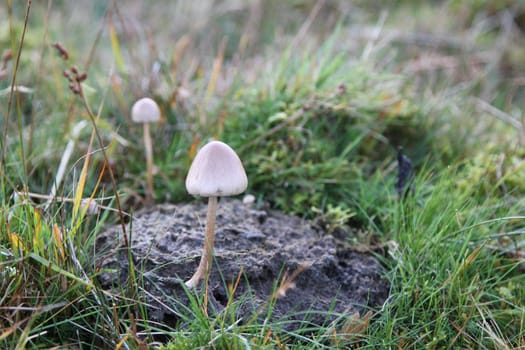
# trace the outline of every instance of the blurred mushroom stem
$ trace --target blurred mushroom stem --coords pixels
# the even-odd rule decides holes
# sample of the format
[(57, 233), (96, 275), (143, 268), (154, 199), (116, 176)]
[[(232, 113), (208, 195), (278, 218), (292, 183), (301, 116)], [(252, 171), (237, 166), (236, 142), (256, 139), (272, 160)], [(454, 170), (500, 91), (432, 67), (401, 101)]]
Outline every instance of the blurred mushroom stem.
[(144, 141), (145, 153), (147, 165), (147, 183), (146, 204), (150, 206), (153, 202), (154, 197), (153, 174), (153, 157), (152, 142), (150, 132), (150, 128), (149, 123), (143, 123)]
[(204, 246), (203, 251), (199, 265), (193, 276), (185, 283), (188, 288), (192, 288), (196, 287), (200, 280), (204, 277), (207, 282), (211, 268), (212, 257), (214, 241), (215, 227), (217, 205), (219, 197), (213, 196), (208, 198), (208, 207), (206, 220), (205, 235)]

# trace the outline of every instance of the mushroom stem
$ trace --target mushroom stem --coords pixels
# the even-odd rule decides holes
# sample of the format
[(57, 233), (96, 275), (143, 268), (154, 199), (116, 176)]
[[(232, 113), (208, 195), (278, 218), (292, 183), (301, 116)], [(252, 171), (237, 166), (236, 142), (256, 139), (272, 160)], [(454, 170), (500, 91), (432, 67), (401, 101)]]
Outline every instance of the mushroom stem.
[(185, 283), (188, 288), (192, 288), (196, 287), (200, 280), (203, 276), (207, 281), (211, 267), (213, 249), (214, 241), (215, 227), (216, 211), (217, 207), (218, 197), (213, 196), (208, 198), (208, 207), (206, 221), (204, 246), (203, 251), (199, 265), (196, 271), (192, 277)]
[(153, 200), (154, 189), (153, 184), (153, 159), (152, 142), (150, 134), (150, 128), (149, 123), (143, 123), (144, 139), (144, 143), (145, 151), (147, 166), (147, 185), (146, 202), (148, 205), (152, 204)]

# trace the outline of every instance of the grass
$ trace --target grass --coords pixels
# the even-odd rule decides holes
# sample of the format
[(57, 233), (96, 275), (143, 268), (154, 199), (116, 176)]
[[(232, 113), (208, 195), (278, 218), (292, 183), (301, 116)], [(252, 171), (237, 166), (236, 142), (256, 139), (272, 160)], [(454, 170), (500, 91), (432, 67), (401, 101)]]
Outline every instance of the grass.
[[(321, 2), (245, 2), (230, 0), (213, 8), (176, 1), (148, 8), (139, 0), (124, 8), (116, 2), (9, 2), (0, 8), (0, 44), (11, 51), (0, 64), (1, 138), (0, 207), (0, 348), (143, 348), (147, 345), (168, 349), (239, 349), (432, 348), (525, 348), (524, 223), (525, 164), (523, 146), (523, 90), (520, 46), (511, 44), (525, 40), (518, 26), (524, 10), (518, 2), (478, 1), (471, 8), (457, 1), (438, 3), (397, 2), (379, 17), (374, 3)], [(166, 303), (181, 317), (176, 326), (158, 325), (147, 311), (140, 266), (129, 266), (133, 277), (110, 292), (98, 287), (93, 240), (104, 227), (128, 219), (107, 208), (129, 212), (144, 206), (146, 179), (141, 127), (130, 122), (129, 110), (134, 100), (145, 95), (154, 97), (163, 111), (163, 121), (153, 129), (156, 203), (189, 201), (182, 183), (196, 148), (215, 136), (237, 149), (249, 175), (249, 192), (277, 209), (303, 216), (345, 235), (356, 247), (372, 249), (385, 266), (391, 289), (389, 300), (366, 315), (338, 315), (338, 321), (319, 326), (307, 324), (292, 333), (285, 324), (255, 317), (241, 323), (237, 315), (243, 301), (231, 299), (226, 310), (209, 315), (202, 310), (203, 295), (189, 293), (189, 306), (172, 299), (166, 290)], [(402, 201), (396, 197), (396, 147), (402, 145), (417, 169), (413, 193)], [(70, 88), (62, 72), (75, 76), (73, 67), (87, 78)], [(89, 214), (86, 199), (95, 200), (96, 215)], [(271, 315), (271, 299), (260, 315)], [(54, 44), (58, 41), (67, 52), (68, 60)], [(45, 199), (55, 184), (55, 196)], [(30, 197), (28, 193), (43, 194), (44, 198)]]

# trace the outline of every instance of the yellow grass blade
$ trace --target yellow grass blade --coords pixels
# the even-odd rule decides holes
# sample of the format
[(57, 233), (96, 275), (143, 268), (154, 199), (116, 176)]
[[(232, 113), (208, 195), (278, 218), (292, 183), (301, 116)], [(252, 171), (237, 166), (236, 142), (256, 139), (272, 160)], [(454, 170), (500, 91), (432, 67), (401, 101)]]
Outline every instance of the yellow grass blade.
[(18, 235), (19, 234), (13, 233), (8, 230), (8, 236), (11, 243), (12, 249), (12, 250), (16, 256), (20, 250), (20, 249), (25, 253), (27, 253), (27, 249), (26, 247), (20, 239)]
[(215, 88), (218, 77), (222, 68), (226, 43), (226, 39), (223, 39), (218, 53), (216, 58), (214, 64), (207, 89), (205, 97), (205, 101), (209, 100), (215, 91)]
[(3, 330), (1, 334), (0, 332), (0, 341), (5, 339), (16, 332), (23, 324), (29, 320), (29, 317), (28, 317), (14, 324), (6, 329)]
[[(65, 251), (63, 239), (63, 235), (60, 229), (56, 223), (53, 225), (53, 229), (52, 231), (55, 249), (56, 261), (58, 261), (58, 256), (60, 256), (61, 260), (64, 261), (65, 259)], [(57, 252), (58, 249), (58, 254)]]
[(33, 247), (32, 251), (39, 254), (43, 254), (45, 250), (45, 243), (46, 241), (45, 236), (47, 227), (43, 221), (42, 216), (38, 210), (32, 207), (33, 223)]
[(109, 34), (112, 48), (115, 61), (117, 66), (120, 71), (125, 71), (125, 67), (123, 58), (121, 53), (117, 34), (114, 25), (110, 21), (109, 26)]
[(172, 57), (172, 62), (170, 70), (172, 80), (176, 83), (178, 69), (183, 56), (189, 46), (191, 42), (189, 35), (185, 34), (176, 42), (174, 51)]
[(72, 218), (72, 222), (75, 222), (81, 207), (81, 203), (85, 186), (87, 179), (87, 175), (89, 167), (89, 164), (91, 156), (91, 152), (94, 140), (95, 134), (95, 129), (93, 129), (84, 162), (77, 185), (75, 190), (75, 194), (73, 203)]

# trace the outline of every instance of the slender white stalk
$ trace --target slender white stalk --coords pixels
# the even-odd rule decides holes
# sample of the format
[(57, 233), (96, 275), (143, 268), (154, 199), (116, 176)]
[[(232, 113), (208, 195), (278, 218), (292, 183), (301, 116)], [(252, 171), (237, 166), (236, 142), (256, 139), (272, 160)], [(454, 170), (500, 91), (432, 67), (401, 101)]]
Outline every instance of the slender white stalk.
[(193, 288), (197, 286), (200, 280), (204, 277), (207, 282), (211, 268), (214, 241), (215, 229), (216, 211), (217, 207), (218, 197), (209, 197), (208, 202), (208, 208), (206, 220), (205, 235), (203, 251), (199, 265), (196, 271), (192, 277), (185, 283), (188, 288)]
[(146, 202), (148, 205), (152, 204), (154, 195), (153, 176), (153, 157), (152, 142), (150, 132), (150, 128), (149, 123), (143, 123), (145, 153), (146, 157), (147, 167), (147, 185)]

